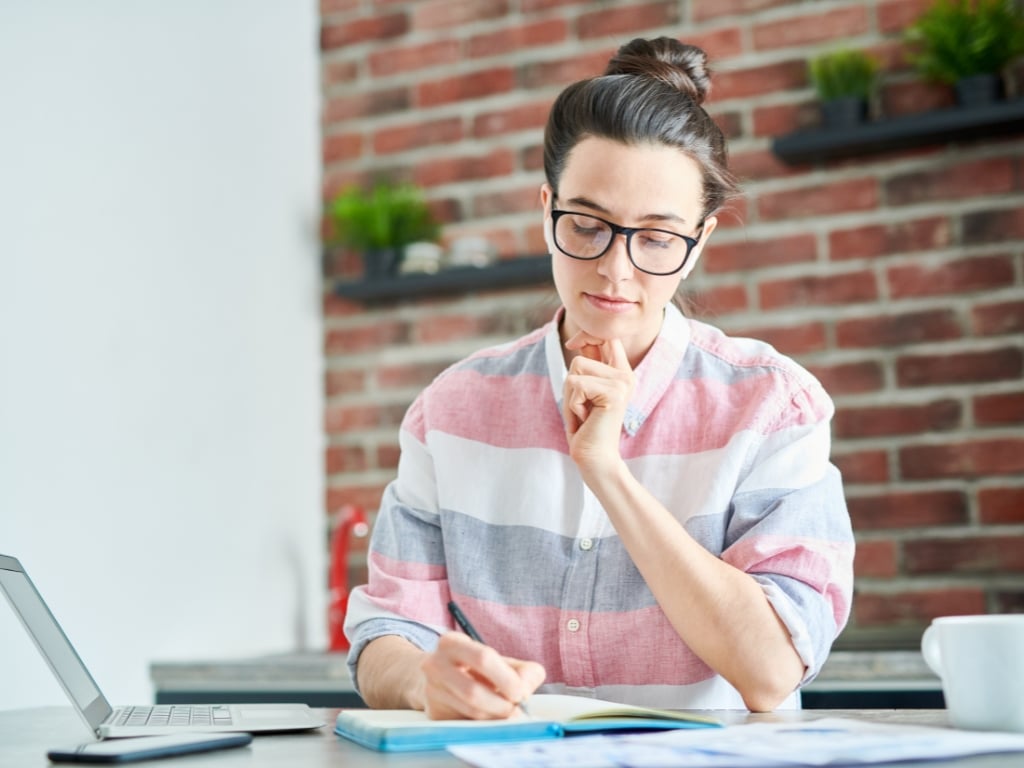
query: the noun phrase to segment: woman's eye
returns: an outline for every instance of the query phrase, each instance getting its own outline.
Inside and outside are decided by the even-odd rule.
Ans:
[[[645,248],[662,249],[671,247],[673,238],[667,235],[663,235],[656,233],[645,233],[640,236],[641,246]]]

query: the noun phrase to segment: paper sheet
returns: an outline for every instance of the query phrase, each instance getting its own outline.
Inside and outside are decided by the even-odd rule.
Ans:
[[[652,734],[588,736],[541,742],[450,747],[448,751],[476,768],[661,768],[680,765],[689,768],[728,766],[735,768],[774,768],[780,766],[862,765],[911,760],[948,759],[961,756],[1000,752],[1024,752],[1024,735],[966,731],[943,728],[867,722],[843,718],[825,718],[800,722],[743,724],[716,729],[661,732]]]

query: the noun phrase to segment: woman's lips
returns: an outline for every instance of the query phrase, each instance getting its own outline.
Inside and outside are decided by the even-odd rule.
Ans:
[[[620,313],[629,311],[635,306],[634,302],[618,297],[613,297],[596,294],[584,293],[585,297],[590,304],[596,308],[602,311],[614,313]]]

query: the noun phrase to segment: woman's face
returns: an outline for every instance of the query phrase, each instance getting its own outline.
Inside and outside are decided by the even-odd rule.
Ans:
[[[632,146],[608,139],[589,137],[577,144],[570,153],[559,183],[558,197],[547,183],[541,189],[547,245],[552,255],[554,283],[566,310],[562,331],[563,341],[581,330],[601,339],[620,338],[634,368],[659,335],[664,308],[674,295],[681,280],[691,271],[717,222],[710,216],[698,232],[702,210],[702,176],[698,165],[690,157],[673,148],[655,144]],[[618,234],[604,256],[591,260],[574,259],[562,253],[553,243],[551,210],[555,209],[594,215],[622,226],[656,228],[699,239],[681,271],[670,275],[652,275],[635,268],[627,255],[625,235]]]

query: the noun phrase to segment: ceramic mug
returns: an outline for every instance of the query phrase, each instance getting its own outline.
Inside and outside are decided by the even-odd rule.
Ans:
[[[925,662],[941,679],[947,709],[953,725],[965,729],[1024,732],[1024,614],[993,614],[936,618],[922,635],[921,648]]]

